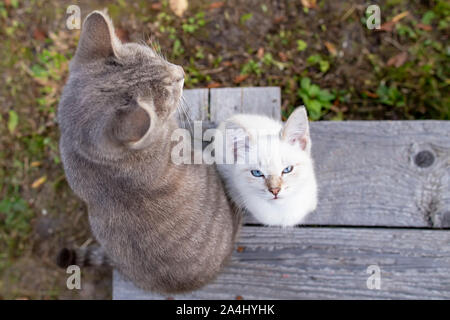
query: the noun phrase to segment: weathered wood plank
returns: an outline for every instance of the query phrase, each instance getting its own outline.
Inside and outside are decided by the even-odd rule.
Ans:
[[[208,89],[191,89],[183,91],[183,96],[188,108],[187,110],[190,114],[190,118],[194,120],[209,120],[209,99],[208,95],[209,95]]]
[[[210,90],[210,120],[217,124],[221,121],[228,118],[234,114],[238,113],[242,113],[242,88],[217,88]]]
[[[239,88],[218,88],[210,89],[210,109],[211,115],[210,120],[217,124],[234,114],[239,113],[247,113],[260,114],[279,119],[281,114],[281,102],[280,87],[241,87]]]
[[[177,116],[181,127],[192,129],[192,120],[198,120],[208,122],[209,120],[209,89],[191,89],[183,91],[183,100],[180,107],[177,110]]]
[[[316,212],[310,215],[306,220],[306,224],[378,226],[443,227],[450,227],[450,122],[446,121],[353,121],[351,122],[315,122],[311,124],[311,135],[313,143],[313,150],[319,187],[319,204]]]
[[[245,88],[242,92],[242,112],[247,113],[254,114],[258,114],[265,115],[277,120],[281,120],[281,92],[279,87],[270,87],[266,88],[252,87]],[[214,108],[213,104],[211,107]]]
[[[287,229],[252,227],[244,227],[235,253],[230,264],[215,281],[201,290],[188,294],[170,296],[179,299],[234,299],[238,296],[248,299],[450,299],[450,230],[425,230],[349,228],[297,228]],[[130,283],[123,280],[116,271],[114,275],[113,299],[165,299],[169,295],[161,295],[138,290]],[[381,271],[381,290],[371,290],[367,288],[368,273],[367,268],[372,265],[378,265]]]

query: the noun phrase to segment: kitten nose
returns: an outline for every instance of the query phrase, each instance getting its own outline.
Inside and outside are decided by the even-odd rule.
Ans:
[[[278,196],[276,195],[280,192],[281,188],[277,187],[273,188],[269,188],[269,190],[273,195]]]

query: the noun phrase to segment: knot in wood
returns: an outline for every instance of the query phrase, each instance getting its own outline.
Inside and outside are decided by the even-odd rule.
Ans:
[[[414,159],[416,165],[422,168],[426,168],[431,166],[434,162],[434,157],[433,153],[427,150],[425,150],[418,153],[417,153]]]

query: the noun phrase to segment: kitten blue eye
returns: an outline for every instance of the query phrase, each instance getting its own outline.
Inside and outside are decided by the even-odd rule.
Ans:
[[[281,172],[284,174],[290,173],[293,169],[293,166],[292,165],[287,167]]]
[[[262,172],[259,170],[251,170],[251,174],[256,177],[260,177],[264,176]]]

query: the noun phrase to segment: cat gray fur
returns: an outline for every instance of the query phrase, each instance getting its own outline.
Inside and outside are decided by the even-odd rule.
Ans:
[[[86,18],[76,53],[70,64],[69,77],[61,98],[58,113],[58,121],[61,132],[60,151],[68,183],[76,194],[87,203],[92,232],[114,266],[126,277],[143,289],[171,293],[194,290],[214,279],[224,265],[231,254],[240,225],[241,215],[232,207],[225,194],[222,183],[212,165],[176,165],[171,162],[170,153],[174,142],[169,141],[172,131],[177,128],[175,113],[181,95],[184,76],[182,68],[169,63],[147,46],[134,43],[122,44],[115,35],[112,23],[107,15],[96,10]]]

